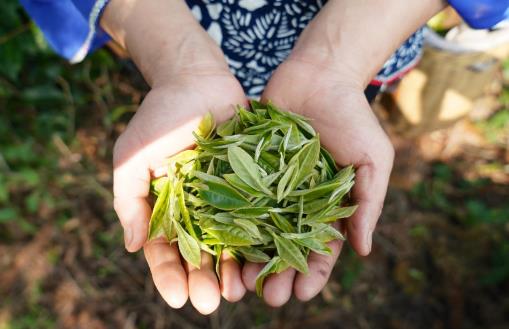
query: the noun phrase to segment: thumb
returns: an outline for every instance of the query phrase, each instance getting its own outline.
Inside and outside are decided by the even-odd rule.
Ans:
[[[356,183],[353,190],[353,196],[359,207],[355,213],[347,223],[347,231],[349,240],[352,246],[357,253],[362,256],[366,256],[370,253],[372,244],[372,235],[382,210],[392,167],[392,163],[394,156],[394,152],[391,147],[387,147],[385,151],[385,157],[377,157],[377,163],[369,162],[360,165],[356,171]]]
[[[120,137],[115,146],[114,153],[114,180],[113,184],[114,196],[114,208],[119,218],[124,231],[125,248],[130,252],[138,251],[144,244],[147,238],[148,230],[148,225],[151,214],[151,208],[146,199],[149,193],[150,181],[150,172],[147,165],[143,160],[139,153],[129,158],[124,157],[124,149],[122,140]]]

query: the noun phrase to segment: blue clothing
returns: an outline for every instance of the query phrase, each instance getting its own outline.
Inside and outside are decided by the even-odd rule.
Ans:
[[[221,47],[231,70],[242,84],[248,96],[256,97],[260,94],[275,68],[288,56],[298,36],[323,6],[327,0],[186,0],[194,16]],[[109,0],[21,0],[21,2],[45,35],[49,43],[59,54],[73,62],[80,61],[91,51],[105,43],[109,38],[98,25],[101,12]],[[396,80],[418,63],[422,52],[423,34],[421,29],[411,36],[393,55],[385,64],[371,84],[380,86]],[[449,0],[467,22],[476,27],[492,26],[502,20],[509,11],[509,0]]]
[[[487,29],[494,26],[503,20],[509,18],[509,0],[449,0],[450,5],[454,7],[455,9],[470,26],[477,29]]]
[[[187,0],[188,5],[203,27],[216,42],[221,46],[231,70],[242,84],[247,95],[255,97],[261,93],[272,73],[277,67],[290,53],[299,35],[324,5],[326,1],[318,0],[279,0],[267,1],[263,0],[237,1],[233,4],[223,0]],[[415,66],[420,58],[423,41],[422,29],[420,29],[401,46],[386,63],[372,83],[379,86],[395,81],[404,73]]]
[[[25,9],[41,30],[49,44],[57,53],[72,62],[79,62],[90,52],[106,43],[110,38],[98,25],[99,18],[101,13],[108,1],[103,0],[19,0]]]

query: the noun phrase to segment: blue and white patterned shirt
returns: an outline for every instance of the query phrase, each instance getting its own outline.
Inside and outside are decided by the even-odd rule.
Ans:
[[[275,68],[288,56],[299,35],[323,6],[327,0],[185,0],[196,18],[210,35],[221,46],[231,70],[242,84],[248,96],[255,97],[260,94]],[[26,9],[44,33],[50,45],[60,54],[73,62],[81,61],[89,52],[105,43],[109,38],[99,26],[98,22],[101,12],[109,0],[20,0]],[[423,39],[422,28],[404,42],[385,64],[371,83],[379,86],[393,82],[417,64],[421,54]],[[509,0],[452,0],[472,24],[482,21],[483,27],[488,22],[494,24],[502,19],[509,7]]]

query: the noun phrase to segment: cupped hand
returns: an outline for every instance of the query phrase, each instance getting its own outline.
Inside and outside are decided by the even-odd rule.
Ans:
[[[345,226],[348,239],[355,251],[360,255],[368,255],[371,250],[372,234],[382,209],[394,156],[394,150],[389,140],[372,111],[364,95],[362,83],[358,83],[355,75],[346,68],[340,71],[297,59],[287,59],[274,73],[262,96],[263,100],[273,102],[281,108],[295,112],[311,118],[311,124],[320,135],[321,143],[333,156],[338,164],[344,166],[352,164],[356,167],[356,182],[352,193],[354,201],[359,207],[356,212],[347,222]],[[266,279],[263,292],[265,300],[269,305],[280,306],[288,301],[293,292],[298,299],[306,301],[312,298],[322,290],[328,279],[342,247],[342,242],[334,241],[329,244],[333,255],[327,256],[311,253],[308,258],[309,274],[296,273],[295,269],[289,269]],[[258,264],[248,263],[243,268],[243,282],[249,290],[255,290],[255,279],[262,266]]]
[[[228,301],[238,301],[244,296],[245,289],[241,279],[241,268],[233,259],[224,256],[221,261],[221,284],[217,280],[211,256],[202,251],[202,263],[199,270],[181,260],[177,244],[171,244],[162,238],[147,242],[147,232],[151,210],[148,201],[150,179],[166,174],[165,159],[183,150],[193,146],[194,138],[192,134],[205,114],[210,111],[218,122],[233,116],[233,106],[237,104],[246,104],[246,99],[241,86],[225,67],[214,67],[195,65],[188,69],[175,73],[161,85],[154,86],[148,94],[125,130],[117,140],[114,150],[114,207],[124,228],[125,246],[128,251],[134,252],[143,247],[145,256],[151,271],[155,285],[166,302],[173,308],[182,307],[189,298],[194,307],[203,314],[209,314],[217,308],[220,302],[221,295]]]

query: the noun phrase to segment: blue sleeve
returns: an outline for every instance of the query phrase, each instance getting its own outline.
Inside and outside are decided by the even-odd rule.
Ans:
[[[19,0],[25,9],[43,33],[50,46],[59,54],[72,62],[79,62],[90,52],[99,47],[109,40],[109,36],[102,30],[98,24],[100,16],[108,1],[109,0]]]
[[[509,0],[449,0],[449,2],[470,26],[477,29],[486,29],[494,26],[503,20],[509,17]]]

